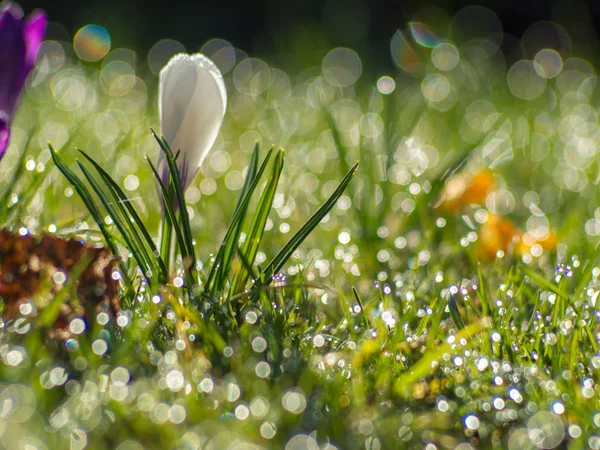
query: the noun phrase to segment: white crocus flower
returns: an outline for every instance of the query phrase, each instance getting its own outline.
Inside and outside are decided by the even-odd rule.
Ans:
[[[159,75],[159,114],[162,134],[174,153],[181,152],[177,161],[184,190],[193,179],[214,143],[222,124],[227,102],[226,88],[220,71],[210,59],[201,54],[190,55],[182,53],[176,55],[164,66]],[[158,162],[163,181],[167,179],[168,167],[161,151]]]

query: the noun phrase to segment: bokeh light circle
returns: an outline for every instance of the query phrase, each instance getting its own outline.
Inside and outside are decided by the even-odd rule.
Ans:
[[[331,50],[324,58],[322,64],[323,75],[328,82],[336,86],[345,87],[350,86],[356,82],[362,73],[362,64],[360,58],[356,52],[350,49],[341,47]]]
[[[531,441],[529,437],[527,429],[523,428],[518,428],[512,432],[508,440],[507,446],[508,450],[534,450],[537,448]]]
[[[122,61],[127,63],[133,67],[137,67],[138,61],[138,57],[136,53],[132,50],[125,48],[116,48],[107,55],[102,62],[103,67],[107,64],[114,61]]]
[[[73,41],[73,46],[75,51],[79,58],[85,61],[92,62],[101,60],[109,51],[111,47],[111,39],[107,30],[102,26],[90,24],[83,27],[75,34]]]
[[[419,72],[422,68],[422,62],[420,57],[415,50],[413,42],[409,37],[409,33],[405,30],[398,30],[392,38],[390,46],[391,54],[394,63],[403,71],[413,74]]]
[[[451,43],[443,42],[436,46],[433,50],[431,55],[431,59],[433,64],[436,68],[440,70],[447,71],[454,69],[458,63],[460,59],[459,52],[457,48]]]
[[[59,43],[55,41],[46,41],[41,44],[38,54],[36,64],[37,69],[40,73],[47,74],[56,72],[59,69],[65,64],[66,58],[65,52],[63,46]]]
[[[515,205],[515,200],[513,194],[509,191],[504,189],[500,189],[491,193],[486,197],[485,204],[489,211],[495,214],[501,215],[505,215],[510,213],[514,209]]]
[[[424,78],[421,84],[421,88],[423,95],[428,102],[439,102],[445,99],[450,92],[451,87],[446,77],[438,74],[431,74]]]
[[[232,45],[228,41],[221,39],[211,39],[204,44],[201,49],[200,52],[210,58],[217,66],[223,75],[230,71],[234,66],[236,62],[236,52]]]
[[[248,95],[257,95],[261,94],[271,86],[272,80],[270,68],[268,66],[264,61],[256,58],[247,58],[240,62],[235,68],[233,72],[233,80],[236,88],[240,93]]]
[[[180,42],[170,39],[163,39],[155,44],[150,50],[148,56],[148,64],[152,73],[157,76],[164,65],[176,54],[185,52],[185,47]]]
[[[3,407],[2,416],[4,421],[10,423],[25,423],[36,411],[36,397],[34,393],[29,387],[18,384],[3,384],[0,385],[0,403]]]
[[[134,69],[129,63],[119,60],[115,60],[104,65],[102,70],[100,73],[100,79],[109,94],[113,97],[122,96],[128,93],[133,88],[135,81]]]
[[[542,77],[548,79],[556,77],[562,71],[563,63],[561,56],[554,49],[541,49],[535,56],[533,61],[534,63],[534,68],[537,74]]]
[[[383,76],[378,80],[377,84],[377,88],[379,92],[385,95],[389,95],[390,94],[395,90],[396,86],[394,79],[388,76]]]
[[[589,97],[593,92],[597,83],[597,79],[594,68],[585,60],[578,58],[570,58],[564,61],[564,65],[562,71],[556,78],[556,85],[561,94],[566,95],[570,93],[575,93],[582,101],[584,97]]]
[[[565,431],[563,423],[559,416],[549,411],[540,411],[533,416],[528,422],[527,426],[529,438],[536,447],[542,449],[552,449],[558,446],[562,441],[565,435]]]
[[[510,90],[515,97],[526,100],[532,100],[542,94],[546,86],[546,81],[535,70],[533,61],[527,60],[520,60],[513,65],[509,70],[507,76],[507,82]]]
[[[467,6],[459,11],[454,17],[450,25],[450,31],[452,38],[455,42],[467,42],[473,39],[478,39],[491,41],[498,45],[502,42],[503,34],[502,25],[500,20],[496,14],[489,9],[481,6]]]
[[[551,49],[555,50],[564,56],[570,53],[572,48],[571,40],[565,28],[560,24],[548,21],[539,21],[530,26],[522,35],[521,42],[527,53],[527,57],[532,57],[538,53],[541,49]]]
[[[409,27],[410,31],[413,38],[418,44],[424,47],[431,48],[435,48],[440,42],[437,36],[429,26],[423,23],[419,22],[410,22]]]

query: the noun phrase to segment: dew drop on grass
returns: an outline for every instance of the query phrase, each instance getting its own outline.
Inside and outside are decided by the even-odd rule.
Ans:
[[[34,307],[32,303],[31,302],[27,302],[20,305],[19,306],[19,312],[24,316],[26,316],[30,314],[34,311]]]
[[[165,377],[166,384],[168,389],[173,392],[177,392],[183,388],[185,380],[183,373],[179,369],[174,369],[169,371]]]
[[[464,422],[466,427],[471,430],[476,430],[478,429],[480,425],[480,421],[478,417],[474,415],[469,415],[465,417]]]
[[[252,325],[256,323],[258,319],[258,316],[256,312],[251,310],[252,311],[248,311],[245,316],[245,320],[247,323]]]
[[[261,336],[256,336],[252,341],[251,345],[253,350],[258,353],[261,353],[265,351],[267,347],[267,343],[265,339]]]
[[[322,347],[325,343],[325,340],[323,336],[324,335],[318,334],[313,337],[313,345],[318,348]]]
[[[260,433],[262,437],[266,439],[270,439],[274,438],[277,432],[277,429],[274,423],[267,421],[266,421],[261,424],[260,429]]]
[[[239,405],[235,408],[234,413],[235,417],[239,420],[246,420],[250,415],[250,413],[249,409],[246,405],[242,404],[240,405]]]
[[[267,378],[270,376],[271,372],[271,367],[269,363],[265,361],[261,361],[256,364],[255,369],[255,374],[260,378]]]
[[[180,424],[184,422],[187,416],[187,412],[184,406],[179,404],[175,404],[169,408],[168,414],[168,418],[171,423],[176,424]]]
[[[97,323],[103,326],[107,324],[109,321],[109,316],[107,313],[103,312],[102,312],[98,314],[96,319]]]
[[[290,390],[283,395],[282,400],[282,405],[284,409],[293,414],[301,414],[305,409],[307,405],[305,396],[302,392],[294,390]]]
[[[229,402],[234,402],[238,400],[241,394],[241,392],[240,388],[237,384],[233,383],[228,383],[225,385],[226,399]]]
[[[440,399],[437,403],[437,407],[440,412],[446,412],[449,410],[449,406],[448,402],[444,399]]]
[[[53,280],[56,284],[60,284],[61,285],[65,283],[66,279],[66,275],[64,272],[58,271],[53,275]]]
[[[108,346],[105,340],[101,339],[96,339],[92,344],[92,350],[96,355],[101,356],[105,354],[108,349]]]
[[[84,320],[77,318],[71,321],[69,325],[70,330],[73,334],[77,335],[82,334],[86,327]]]
[[[117,325],[122,328],[128,325],[129,321],[128,315],[122,314],[118,316],[117,321]]]
[[[65,346],[67,350],[67,351],[72,352],[77,351],[79,348],[79,344],[77,340],[73,339],[69,339],[65,342]]]
[[[6,353],[5,357],[3,358],[5,363],[10,366],[17,366],[22,363],[25,359],[27,355],[26,351],[21,347],[15,347]]]
[[[212,392],[214,387],[214,383],[212,379],[208,377],[206,377],[202,379],[198,385],[198,389],[207,394]]]
[[[19,334],[23,335],[27,333],[31,330],[32,326],[32,324],[28,322],[25,318],[18,318],[14,323],[13,328],[16,333]]]

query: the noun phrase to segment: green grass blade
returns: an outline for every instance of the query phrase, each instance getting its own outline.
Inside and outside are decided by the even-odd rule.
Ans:
[[[178,167],[175,160],[175,157],[164,137],[159,138],[152,129],[152,133],[159,144],[165,155],[169,170],[170,176],[172,177],[175,194],[179,207],[180,224],[183,230],[184,244],[187,248],[186,254],[190,261],[191,266],[195,268],[196,262],[195,251],[189,216],[186,205],[184,189]],[[168,202],[168,197],[165,197],[165,202]],[[172,222],[175,224],[178,222]]]
[[[243,203],[243,201],[250,193],[250,189],[255,181],[259,181],[260,177],[257,180],[259,156],[259,146],[256,142],[251,159],[246,179],[234,211],[234,216],[239,211],[239,219],[235,226],[234,231],[224,247],[222,255],[222,263],[218,268],[215,286],[215,291],[221,291],[224,287],[232,265],[242,231],[248,209],[249,202]],[[271,152],[267,155],[270,159]]]
[[[342,169],[343,173],[347,173],[350,169],[347,160],[347,151],[341,140],[341,136],[338,129],[336,121],[333,115],[332,111],[328,110],[327,113],[328,124],[332,134],[334,145],[338,155],[338,159],[341,170]]]
[[[2,205],[6,205],[7,198],[0,203],[0,222],[6,222],[11,213],[16,211],[19,205],[28,206],[32,200],[42,184],[46,179],[50,172],[48,169],[42,172],[35,171],[32,175],[31,179],[28,184],[26,189],[19,195],[19,201],[8,208],[6,206],[2,207]],[[21,175],[23,168],[25,168],[24,160],[29,153],[30,146],[36,145],[35,143],[31,138],[33,135],[33,129],[32,132],[27,134],[27,141],[19,163],[19,168],[15,174],[14,181],[17,182]],[[63,144],[62,148],[68,148],[77,133],[71,133],[67,141]],[[9,195],[15,186],[11,185],[7,190],[6,194]],[[75,127],[76,131],[82,126],[80,125]],[[20,169],[21,173],[18,173]]]
[[[456,301],[456,297],[454,294],[450,294],[448,301],[448,305],[451,317],[457,329],[460,330],[464,329],[465,327],[464,323],[459,313]]]
[[[427,350],[419,360],[419,361],[397,379],[394,385],[394,390],[400,395],[406,396],[411,394],[411,387],[419,380],[434,373],[436,366],[431,364],[439,361],[445,353],[452,353],[452,345],[445,341],[442,345]],[[459,342],[463,339],[470,340],[491,325],[491,321],[488,316],[483,318],[459,331],[455,336],[455,342]]]
[[[361,309],[360,315],[363,317],[365,322],[365,325],[368,329],[372,328],[372,327],[368,318],[368,315],[363,302],[356,288],[352,286],[352,292],[355,299],[359,305]]]
[[[237,245],[237,240],[239,240],[240,227],[247,210],[250,200],[261,179],[263,174],[272,155],[273,149],[271,148],[267,154],[245,194],[240,197],[239,208],[235,211],[210,271],[205,285],[211,290],[211,294],[213,295],[222,289],[222,281],[216,284],[214,281],[218,273],[221,272],[220,278],[223,279],[223,274],[228,272],[228,268],[224,263],[232,260],[226,257],[226,252],[230,251],[229,248],[233,251]]]
[[[526,330],[525,334],[529,333],[533,328],[533,326],[535,322],[536,314],[540,306],[541,299],[541,295],[542,294],[538,293],[535,304],[532,311]]]
[[[555,285],[550,282],[540,275],[528,268],[523,266],[519,266],[520,270],[531,279],[540,286],[552,292],[561,298],[565,300],[569,300],[569,297],[563,292]]]
[[[78,165],[94,191],[108,212],[119,232],[125,241],[127,247],[132,253],[141,271],[149,284],[152,284],[152,280],[147,275],[148,271],[152,271],[151,262],[147,261],[148,256],[138,245],[128,231],[126,223],[119,214],[112,201],[106,194],[101,187],[88,170],[81,162],[77,161]]]
[[[23,151],[19,158],[18,162],[16,166],[17,168],[9,182],[8,182],[0,200],[0,221],[5,222],[7,216],[9,211],[8,205],[9,199],[16,185],[24,171],[25,167],[25,160],[28,154],[28,151]]]
[[[288,242],[272,260],[265,269],[266,280],[263,283],[268,284],[272,281],[272,277],[279,271],[294,252],[321,221],[326,214],[334,207],[337,201],[344,191],[352,179],[358,167],[358,163],[356,163],[349,171],[329,198],[294,235]]]
[[[478,273],[479,289],[478,288],[482,309],[482,314],[487,317],[492,309],[490,305],[490,300],[487,293],[487,288],[486,283],[481,270],[481,266],[479,263],[477,266]]]
[[[389,210],[390,201],[392,196],[390,194],[391,183],[389,179],[390,170],[396,161],[395,156],[396,151],[400,142],[399,136],[410,136],[414,135],[428,108],[424,102],[420,107],[419,111],[410,116],[410,120],[405,123],[397,124],[402,125],[401,129],[394,132],[392,122],[398,120],[397,109],[398,111],[398,99],[394,96],[383,96],[383,108],[382,115],[385,119],[383,130],[383,137],[385,148],[385,154],[386,158],[384,167],[385,181],[380,184],[382,195],[382,200],[378,209],[378,214],[376,223],[383,223],[385,215]]]
[[[245,259],[251,267],[254,263],[257,252],[264,233],[265,228],[279,182],[280,177],[284,164],[284,153],[281,149],[277,154],[273,165],[273,169],[266,186],[261,197],[242,250]],[[240,266],[240,268],[235,275],[230,293],[234,295],[242,291],[246,285],[248,279],[249,273],[244,266]]]
[[[158,183],[165,201],[165,211],[171,221],[175,226],[173,227],[180,250],[184,259],[191,256],[187,253],[188,249],[186,245],[184,236],[180,228],[177,224],[176,215],[172,204],[168,200],[169,196],[167,188],[164,184],[157,170],[148,157],[147,160]],[[191,266],[186,273],[189,273],[192,283],[193,285],[193,275],[192,277],[191,272],[195,266]]]
[[[20,209],[28,207],[37,193],[41,186],[50,174],[49,169],[42,172],[34,172],[30,180],[26,189],[19,196],[19,200],[6,209],[7,210],[4,215],[3,221],[7,221],[12,218],[14,213],[15,213]]]
[[[160,230],[160,240],[159,242],[160,248],[159,252],[160,258],[165,264],[165,270],[167,279],[171,272],[171,254],[172,248],[171,248],[173,224],[170,219],[168,215],[163,212],[163,215],[161,219]]]
[[[61,172],[73,186],[84,203],[89,212],[99,228],[110,250],[115,256],[119,256],[119,250],[113,238],[106,225],[99,209],[88,190],[78,177],[70,170],[55,151],[51,144],[48,145],[54,162]],[[123,275],[123,279],[127,287],[129,292],[134,292],[126,267],[122,260],[119,264]]]
[[[130,200],[120,187],[104,169],[88,155],[83,150],[78,151],[92,164],[109,188],[119,206],[126,209],[133,221],[127,219],[130,231],[134,234],[142,246],[142,236],[151,252],[157,262],[157,266],[159,270],[159,281],[164,284],[166,281],[166,268],[164,262],[160,256],[156,246],[139,215]],[[142,232],[140,237],[137,231]]]
[[[258,172],[259,166],[259,159],[260,147],[258,142],[256,142],[251,156],[245,181],[240,192],[236,206],[234,209],[234,216],[240,207],[245,196],[248,192],[252,184],[255,180]]]
[[[575,301],[579,299],[583,293],[585,289],[592,277],[593,273],[593,269],[595,266],[596,262],[600,256],[600,242],[596,247],[590,259],[586,262],[582,271],[580,280],[573,295],[573,300]]]
[[[347,161],[348,157],[348,151],[342,141],[342,138],[335,119],[331,110],[327,110],[327,114],[328,124],[332,134],[334,146],[338,156],[339,166],[342,175],[348,173],[351,169]],[[356,218],[360,224],[363,233],[369,233],[369,215],[364,209],[364,205],[360,203],[352,208]],[[359,163],[365,171],[367,176],[371,176],[369,164],[369,160],[365,160],[365,154],[368,153],[361,150],[358,155],[360,159]],[[356,188],[354,185],[349,188],[351,198],[355,199],[357,193]],[[367,193],[364,198],[370,197],[371,193]],[[365,188],[370,190],[370,186],[365,186]]]

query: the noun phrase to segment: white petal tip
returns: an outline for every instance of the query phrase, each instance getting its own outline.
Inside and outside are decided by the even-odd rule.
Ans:
[[[227,97],[224,81],[220,70],[212,60],[203,54],[199,53],[193,54],[179,53],[174,55],[162,69],[159,74],[159,79],[175,68],[179,68],[186,65],[204,70],[210,73],[216,80],[222,95],[223,103],[223,114],[225,113]]]

